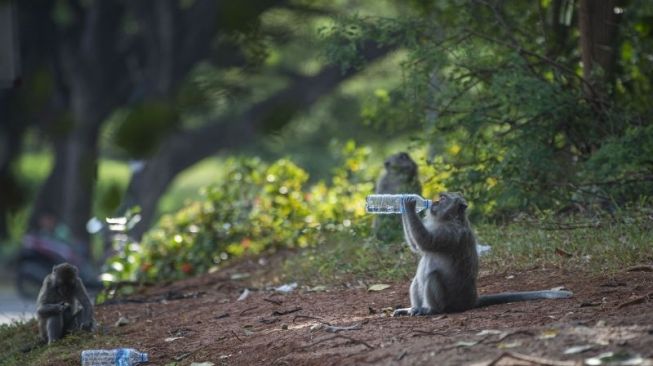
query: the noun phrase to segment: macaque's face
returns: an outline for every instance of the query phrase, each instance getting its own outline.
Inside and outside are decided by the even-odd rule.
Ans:
[[[450,193],[446,192],[440,194],[438,199],[433,201],[432,205],[429,212],[435,219],[441,219],[447,216],[453,217],[464,216],[467,204],[462,195],[455,193]]]
[[[430,209],[430,214],[436,218],[440,215],[438,214],[444,211],[444,207],[448,202],[448,198],[446,194],[447,193],[441,193],[438,198],[433,200]]]
[[[388,157],[384,163],[386,170],[404,174],[409,175],[415,174],[417,170],[417,166],[408,154],[404,152],[401,152]]]
[[[60,294],[64,297],[70,297],[74,294],[75,286],[75,281],[76,273],[70,270],[56,270],[53,272],[55,277],[54,284]]]

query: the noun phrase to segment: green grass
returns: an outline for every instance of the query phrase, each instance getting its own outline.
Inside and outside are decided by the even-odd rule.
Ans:
[[[186,201],[200,199],[200,189],[215,182],[222,177],[223,166],[221,160],[217,158],[207,158],[189,168],[177,176],[159,202],[158,209],[159,213],[168,213],[173,212],[181,208]]]
[[[335,234],[324,243],[301,251],[285,260],[278,276],[284,281],[297,281],[305,285],[315,286],[320,285],[330,285],[355,282],[359,280],[374,281],[390,281],[400,279],[407,279],[413,275],[417,258],[406,246],[399,243],[388,244],[382,243],[372,238],[359,238],[346,234]]]
[[[49,365],[79,365],[81,351],[86,349],[105,348],[114,348],[121,345],[115,337],[98,335],[89,336],[85,333],[72,334],[48,346],[39,342],[38,329],[36,319],[31,321],[0,325],[0,347],[3,351],[0,355],[0,366]]]
[[[98,166],[98,184],[102,184],[102,182],[111,181],[121,182],[122,184],[126,186],[130,177],[130,173],[128,164],[122,161],[106,159],[100,159]]]
[[[44,152],[33,152],[31,153],[25,153],[20,156],[17,163],[17,174],[22,177],[23,181],[31,185],[35,185],[43,181],[47,176],[52,168],[54,157],[50,153]]]
[[[481,257],[481,269],[498,272],[548,267],[579,269],[586,272],[605,273],[619,271],[634,265],[653,263],[653,223],[647,215],[635,215],[618,219],[603,219],[598,226],[588,226],[588,221],[568,219],[564,222],[531,221],[504,225],[481,224],[475,227],[480,242],[492,246],[491,251]],[[398,244],[386,245],[375,240],[339,235],[318,246],[308,249],[288,258],[277,276],[285,281],[297,281],[311,286],[337,284],[363,279],[369,281],[405,280],[413,276],[416,266],[417,256],[408,250],[407,246]]]
[[[491,253],[483,258],[483,264],[486,268],[498,270],[522,269],[535,267],[570,267],[579,268],[592,272],[615,272],[634,265],[653,262],[653,222],[645,216],[629,216],[615,220],[605,218],[599,221],[579,220],[568,220],[564,222],[541,222],[517,223],[505,226],[481,225],[477,227],[479,241],[492,246]]]

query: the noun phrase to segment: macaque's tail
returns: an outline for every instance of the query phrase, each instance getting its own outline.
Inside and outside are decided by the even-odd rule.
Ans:
[[[493,305],[513,302],[534,300],[541,299],[556,299],[569,298],[573,296],[573,293],[569,291],[561,291],[546,290],[542,291],[511,292],[509,292],[479,296],[477,303],[477,307],[481,307]]]

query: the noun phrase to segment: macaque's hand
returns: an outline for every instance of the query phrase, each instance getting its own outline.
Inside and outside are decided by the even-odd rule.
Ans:
[[[81,324],[81,329],[85,331],[93,331],[95,327],[94,326],[94,322],[92,321],[88,321]]]
[[[62,302],[63,303],[55,304],[56,308],[57,311],[61,313],[62,312],[69,308],[69,304]]]
[[[415,212],[416,205],[417,201],[414,197],[403,197],[401,203],[401,207],[402,213],[406,213],[410,211]]]

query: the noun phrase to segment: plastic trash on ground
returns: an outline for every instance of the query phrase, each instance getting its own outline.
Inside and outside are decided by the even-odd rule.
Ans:
[[[284,285],[277,287],[274,289],[276,292],[287,293],[291,292],[295,289],[296,289],[298,285],[295,281],[295,283],[284,284]]]
[[[484,244],[480,243],[477,243],[476,247],[477,253],[480,256],[490,253],[491,247],[492,246]]]
[[[81,366],[131,366],[143,364],[148,362],[148,354],[140,352],[135,349],[129,348],[120,348],[116,349],[110,349],[84,350],[81,354]]]

